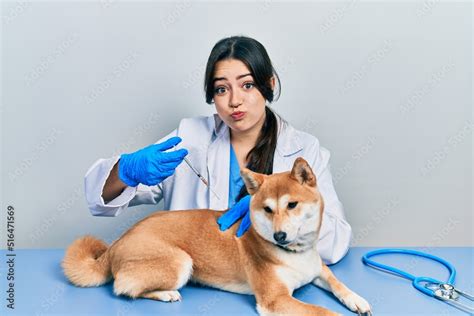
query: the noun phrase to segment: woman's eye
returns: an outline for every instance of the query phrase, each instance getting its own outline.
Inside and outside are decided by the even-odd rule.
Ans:
[[[289,202],[288,205],[288,209],[292,209],[296,207],[298,203],[299,202]]]
[[[244,86],[246,89],[252,89],[250,88],[254,87],[254,83],[248,82],[250,83],[245,83]]]
[[[268,213],[272,213],[272,209],[270,207],[266,206],[265,208],[264,206],[264,210]]]
[[[217,94],[221,94],[225,92],[225,88],[223,87],[218,87],[214,89],[214,93]]]

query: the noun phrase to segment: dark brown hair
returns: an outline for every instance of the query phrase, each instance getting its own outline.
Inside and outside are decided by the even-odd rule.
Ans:
[[[219,40],[213,48],[208,59],[205,76],[204,87],[206,98],[206,102],[209,104],[213,103],[214,93],[214,81],[215,67],[218,61],[229,59],[237,59],[244,63],[250,71],[255,81],[255,86],[268,102],[274,102],[274,90],[271,85],[271,78],[274,76],[276,80],[278,91],[276,99],[280,97],[281,85],[280,80],[263,45],[254,39],[243,36],[233,36]],[[255,172],[266,174],[273,174],[273,159],[276,147],[278,132],[278,127],[276,114],[267,106],[265,108],[266,115],[265,120],[257,140],[255,147],[250,150],[246,158],[248,162],[246,167]],[[248,193],[244,184],[237,198],[237,202]]]

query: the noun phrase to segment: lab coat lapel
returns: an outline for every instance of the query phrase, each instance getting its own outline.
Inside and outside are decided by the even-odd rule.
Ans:
[[[230,154],[230,135],[228,126],[215,114],[213,118],[215,126],[214,124],[213,140],[209,146],[207,158],[207,168],[210,188],[219,196],[220,200],[209,191],[209,209],[222,210],[228,208],[229,182]]]
[[[273,162],[273,173],[285,172],[290,170],[293,166],[294,161],[298,155],[295,155],[303,150],[303,146],[297,132],[291,125],[284,121],[277,115],[279,133],[277,143],[276,149]]]

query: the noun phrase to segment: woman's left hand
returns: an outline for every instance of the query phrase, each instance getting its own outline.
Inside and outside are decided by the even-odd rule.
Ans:
[[[243,217],[239,227],[236,233],[237,237],[241,237],[248,229],[251,225],[250,214],[250,210],[249,208],[251,195],[248,195],[244,197],[231,208],[224,213],[223,215],[218,218],[217,223],[219,224],[221,232],[226,230],[236,223],[239,219]]]

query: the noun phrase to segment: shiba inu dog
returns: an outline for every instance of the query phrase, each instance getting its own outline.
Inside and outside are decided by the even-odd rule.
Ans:
[[[114,279],[114,292],[118,295],[172,302],[182,300],[178,290],[190,280],[206,285],[233,292],[255,295],[259,314],[266,315],[294,314],[303,315],[337,315],[328,309],[302,302],[292,297],[293,290],[311,282],[332,293],[351,311],[371,314],[369,303],[342,284],[322,261],[317,251],[316,246],[323,216],[324,202],[317,188],[316,177],[307,162],[302,158],[297,158],[291,171],[269,175],[259,174],[243,168],[241,174],[251,198],[250,207],[252,226],[241,238],[234,237],[239,223],[223,233],[215,222],[222,212],[205,209],[154,213],[138,222],[108,247],[105,243],[91,236],[86,236],[76,240],[67,248],[62,265],[65,275],[75,285],[85,287],[98,286]]]

